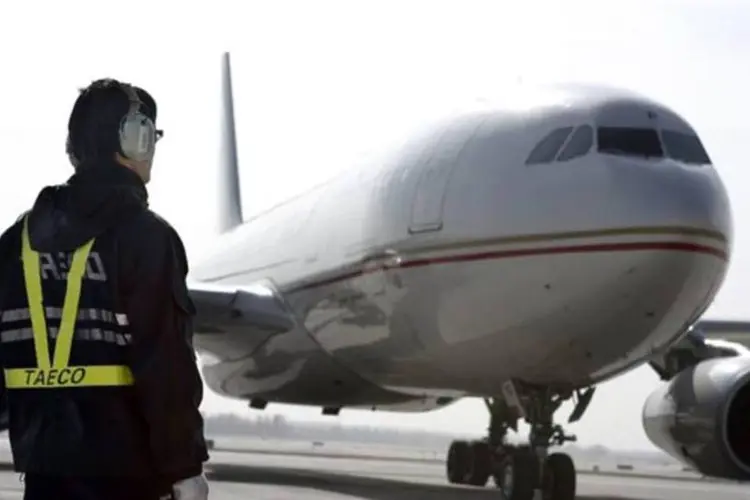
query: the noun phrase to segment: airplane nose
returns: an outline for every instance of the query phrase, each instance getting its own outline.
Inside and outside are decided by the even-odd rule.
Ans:
[[[620,247],[624,250],[634,250],[611,256],[620,265],[611,269],[608,275],[609,294],[591,289],[591,300],[600,311],[612,310],[615,305],[623,307],[616,327],[611,325],[606,334],[592,333],[587,340],[590,352],[598,352],[598,359],[590,365],[592,369],[598,362],[601,368],[593,371],[595,377],[616,373],[671,343],[709,306],[722,283],[729,264],[732,239],[732,219],[729,200],[723,183],[713,166],[685,165],[671,160],[643,161],[625,158],[604,158],[602,178],[606,178],[599,205],[602,213],[596,215],[603,226],[628,229],[633,233],[629,237],[623,234],[623,241],[633,241]],[[608,355],[613,362],[604,362]]]
[[[411,210],[426,221],[413,245],[432,251],[418,262],[441,264],[425,282],[422,295],[436,300],[423,310],[433,312],[442,345],[436,366],[491,392],[509,373],[528,382],[584,384],[603,380],[640,363],[675,340],[707,309],[722,283],[729,264],[733,232],[730,205],[726,190],[714,166],[705,162],[707,156],[690,126],[660,108],[665,142],[656,151],[641,148],[639,136],[608,144],[597,133],[587,153],[585,141],[578,157],[560,159],[567,146],[549,146],[545,139],[526,140],[527,147],[518,147],[507,138],[509,128],[500,119],[488,118],[472,138],[441,157],[460,158],[450,175],[432,175],[419,185],[440,194],[429,206],[419,196],[417,204],[431,209]],[[621,106],[617,103],[615,116],[595,117],[595,122],[614,123],[617,134],[632,127],[653,128],[650,116],[638,118],[643,107],[630,101]],[[553,149],[547,160],[530,161],[541,145]],[[668,135],[674,128],[686,142],[675,145]],[[442,275],[451,286],[432,296]],[[525,131],[512,138],[523,141]],[[446,184],[445,197],[438,188]],[[462,263],[452,268],[448,262]]]

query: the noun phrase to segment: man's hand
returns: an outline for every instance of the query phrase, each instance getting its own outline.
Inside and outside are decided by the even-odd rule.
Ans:
[[[208,498],[209,488],[207,480],[204,474],[186,479],[178,482],[173,485],[174,500],[207,500]]]

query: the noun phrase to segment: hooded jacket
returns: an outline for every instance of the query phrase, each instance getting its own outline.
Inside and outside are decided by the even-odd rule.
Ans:
[[[79,310],[101,308],[125,312],[129,330],[112,336],[127,335],[128,346],[78,340],[80,320],[71,352],[71,364],[125,364],[133,372],[133,386],[113,387],[5,390],[5,402],[15,469],[20,472],[64,476],[156,477],[166,485],[202,473],[202,463],[208,459],[199,407],[202,399],[202,386],[192,345],[191,321],[194,310],[185,282],[188,266],[183,244],[175,229],[148,208],[147,190],[138,175],[114,163],[80,169],[65,184],[43,187],[28,215],[30,247],[41,254],[45,306],[61,307],[65,291],[65,266],[73,251],[91,238],[96,238],[94,249],[101,264],[100,280],[83,280]],[[23,216],[0,236],[0,314],[28,306],[20,257]],[[0,322],[0,362],[4,368],[36,366],[32,339],[13,342],[1,338],[17,325]]]

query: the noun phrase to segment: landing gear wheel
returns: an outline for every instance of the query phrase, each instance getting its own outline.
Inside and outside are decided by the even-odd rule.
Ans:
[[[466,475],[470,452],[469,443],[465,441],[453,441],[450,445],[446,462],[446,470],[448,481],[452,484],[463,484],[463,480]]]
[[[474,486],[485,486],[490,476],[492,465],[492,459],[489,447],[486,442],[478,441],[470,443],[470,451],[471,463],[468,469],[465,483]]]
[[[461,441],[455,441],[451,443],[448,453],[446,464],[446,471],[449,482],[453,484],[464,484],[476,486],[485,486],[491,473],[492,462],[491,455],[488,445],[484,442],[480,441],[471,442]]]
[[[548,456],[545,462],[543,488],[543,496],[544,500],[575,500],[576,490],[576,471],[573,460],[569,455],[562,453],[553,453]]]
[[[502,492],[505,500],[532,500],[535,488],[538,483],[539,475],[538,459],[531,449],[527,448],[523,448],[514,451],[513,453],[506,455],[500,467],[499,476],[496,476],[496,481],[501,480],[498,486]]]

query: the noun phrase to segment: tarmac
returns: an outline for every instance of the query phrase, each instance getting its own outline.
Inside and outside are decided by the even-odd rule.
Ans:
[[[291,444],[287,442],[233,439],[225,442],[218,441],[206,469],[210,484],[210,500],[248,499],[269,500],[333,500],[490,499],[501,500],[500,492],[490,485],[485,488],[451,486],[446,483],[443,464],[434,456],[409,456],[406,450],[391,450],[391,456],[387,455],[388,448],[374,444],[368,454],[366,445],[357,445],[359,451],[342,456],[346,444],[305,443]],[[702,480],[696,477],[660,477],[656,475],[608,472],[593,473],[583,469],[578,478],[578,500],[736,500],[750,498],[750,485]],[[0,468],[0,499],[23,499],[23,485],[18,474],[12,472],[7,440],[0,442]],[[377,457],[372,449],[385,457]]]

